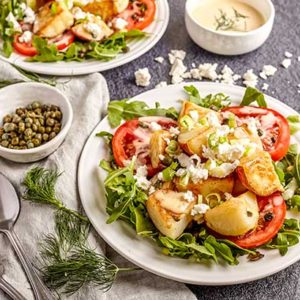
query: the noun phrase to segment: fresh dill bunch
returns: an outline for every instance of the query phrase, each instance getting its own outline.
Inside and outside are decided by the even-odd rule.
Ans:
[[[5,87],[11,85],[22,82],[24,82],[23,80],[13,79],[11,80],[1,80],[0,83],[0,89]]]
[[[62,201],[57,198],[55,190],[55,185],[58,179],[61,174],[56,169],[52,170],[39,167],[35,167],[27,172],[24,179],[23,184],[26,188],[25,192],[23,195],[23,199],[42,204],[48,204],[56,207],[60,210],[63,210],[70,213],[83,221],[88,222],[88,219],[77,212],[67,208],[62,202]]]

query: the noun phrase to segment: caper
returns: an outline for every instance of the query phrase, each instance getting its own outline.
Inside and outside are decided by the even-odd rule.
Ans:
[[[49,134],[52,132],[52,128],[48,126],[47,128],[46,126],[45,132]]]
[[[13,120],[12,119],[11,115],[6,115],[3,119],[3,123],[9,123]]]
[[[17,133],[13,131],[11,132],[10,133],[10,137],[13,138],[17,137]]]
[[[16,110],[16,114],[18,114],[20,116],[24,115],[25,111],[24,113],[24,109],[20,108],[17,108]]]
[[[19,143],[19,138],[18,137],[14,137],[11,142],[11,143],[13,146],[17,146]]]
[[[59,124],[56,124],[53,128],[53,130],[56,134],[60,132],[61,128]]]
[[[35,136],[35,138],[41,141],[42,139],[42,134],[41,133],[37,133]]]
[[[46,121],[46,125],[48,126],[52,126],[50,127],[54,126],[55,122],[56,121],[52,118],[47,118]]]
[[[42,134],[45,133],[45,127],[41,126],[38,127],[38,132]]]
[[[19,141],[19,146],[26,146],[26,141],[22,140]]]
[[[31,128],[27,128],[24,133],[26,137],[27,136],[32,136],[33,132]]]
[[[39,122],[41,126],[42,124],[42,127],[45,123],[45,122],[44,118],[39,118]]]
[[[8,146],[9,149],[14,149],[14,146],[10,144]]]
[[[51,111],[55,111],[59,110],[59,107],[55,105],[51,105],[50,109]]]
[[[7,140],[3,140],[1,143],[1,147],[2,146],[7,148],[9,146],[9,142]]]
[[[14,116],[13,114],[12,122],[16,124],[20,122],[22,120],[20,116],[16,114]]]
[[[30,139],[27,143],[28,150],[29,149],[34,148],[34,144]]]
[[[1,136],[2,141],[3,140],[8,140],[9,138],[9,134],[5,133]]]
[[[3,127],[4,131],[6,132],[10,132],[15,130],[17,126],[15,125],[17,124],[11,123],[5,123]]]
[[[36,148],[38,146],[42,143],[41,142],[39,139],[35,138],[33,140],[32,138],[32,142]]]
[[[45,140],[45,142],[49,140],[49,135],[46,133],[45,132],[42,136],[44,142]]]
[[[49,138],[50,140],[56,137],[56,133],[55,132],[51,132],[49,135]]]
[[[29,123],[25,123],[25,127],[27,128],[31,128],[32,124],[28,122]]]
[[[25,123],[28,123],[33,124],[33,119],[30,117],[26,117],[25,119]]]
[[[60,121],[62,119],[62,115],[61,111],[56,111],[55,114],[55,118]]]
[[[38,126],[36,124],[32,124],[32,127],[31,127],[34,132],[37,132],[38,130]]]
[[[27,143],[27,141],[31,140],[32,137],[30,136],[24,136],[24,139]]]
[[[4,131],[3,127],[0,127],[0,135],[1,137],[3,133],[4,135]]]
[[[42,109],[44,112],[50,111],[50,107],[46,105],[44,105],[43,104]]]
[[[36,109],[41,107],[41,106],[40,102],[36,101],[35,100],[32,104],[32,109]]]
[[[23,122],[19,122],[18,127],[18,129],[19,133],[23,133],[25,130],[25,123]]]

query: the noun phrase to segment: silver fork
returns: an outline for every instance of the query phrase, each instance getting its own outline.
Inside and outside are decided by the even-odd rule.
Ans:
[[[4,272],[4,267],[0,265],[0,289],[1,289],[10,297],[14,300],[26,300],[26,298],[21,295],[12,285],[5,280],[2,276]]]

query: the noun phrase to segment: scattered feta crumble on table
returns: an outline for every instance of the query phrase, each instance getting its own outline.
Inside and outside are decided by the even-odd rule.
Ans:
[[[136,71],[135,74],[136,85],[139,86],[145,87],[150,85],[151,76],[148,68],[143,68]]]
[[[269,86],[269,84],[265,83],[263,83],[262,90],[264,91],[268,90]]]
[[[283,60],[281,64],[283,67],[287,69],[287,67],[288,69],[291,64],[291,59],[287,58]]]
[[[155,87],[155,88],[159,88],[166,87],[168,85],[166,81],[162,81],[158,83]]]
[[[244,85],[252,87],[256,87],[256,86],[258,82],[258,77],[255,73],[254,75],[253,69],[249,69],[243,76],[243,81]]]
[[[286,58],[290,58],[294,55],[293,54],[287,51],[285,51],[285,56]]]
[[[154,60],[159,63],[162,64],[164,62],[164,58],[160,56],[158,58],[157,56]]]

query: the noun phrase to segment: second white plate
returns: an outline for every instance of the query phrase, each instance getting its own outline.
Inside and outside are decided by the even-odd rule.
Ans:
[[[206,265],[192,262],[188,260],[166,256],[161,253],[161,249],[155,243],[148,239],[137,236],[134,230],[128,225],[121,221],[117,221],[112,224],[106,224],[107,216],[105,211],[106,201],[103,183],[107,173],[98,167],[100,160],[108,157],[107,149],[103,140],[95,136],[96,132],[103,131],[113,132],[106,117],[98,125],[92,133],[85,146],[80,159],[78,174],[79,191],[82,203],[86,213],[96,230],[105,241],[124,257],[144,269],[161,276],[181,282],[202,285],[227,285],[248,282],[271,275],[287,267],[300,259],[300,244],[290,248],[286,256],[281,256],[277,250],[267,251],[264,258],[255,262],[248,262],[246,258],[242,257],[238,266],[226,266],[219,264]],[[176,100],[187,98],[183,90],[183,84],[152,90],[137,96],[132,99],[145,101],[150,106],[154,106],[157,101],[163,107],[173,106],[179,109],[181,104]],[[244,88],[215,83],[188,83],[196,85],[202,95],[222,92],[231,97],[234,105],[238,105],[244,93]],[[286,116],[298,113],[291,108],[281,102],[270,97],[265,97],[269,107],[274,109]],[[300,139],[298,135],[296,139],[298,144]]]
[[[100,72],[118,67],[134,60],[144,54],[157,44],[157,43],[161,38],[166,30],[169,20],[169,8],[167,0],[157,0],[156,3],[157,6],[155,19],[151,25],[144,30],[145,32],[149,33],[149,37],[133,41],[129,43],[130,52],[124,54],[120,54],[114,59],[107,62],[103,62],[95,60],[88,60],[81,62],[55,62],[51,63],[33,62],[27,62],[25,57],[14,52],[9,58],[6,58],[0,54],[0,59],[12,63],[25,70],[41,74],[57,76],[66,76],[90,74],[96,72]]]

